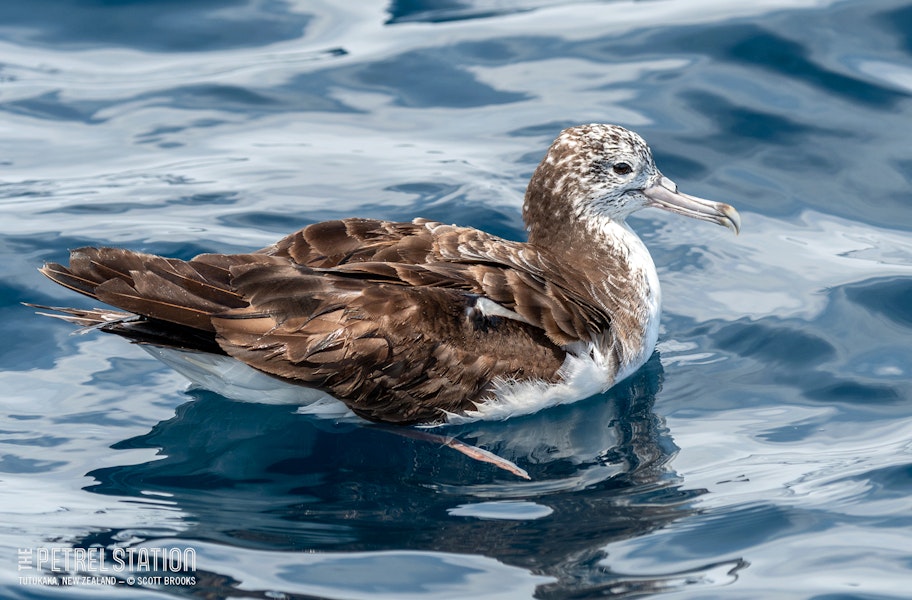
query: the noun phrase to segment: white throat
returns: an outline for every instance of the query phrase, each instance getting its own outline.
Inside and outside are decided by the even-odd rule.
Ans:
[[[649,359],[655,347],[658,336],[661,311],[661,291],[657,270],[648,249],[636,233],[623,221],[618,221],[604,217],[590,219],[590,224],[604,244],[611,249],[612,254],[625,264],[629,273],[628,288],[622,291],[630,294],[631,301],[619,303],[619,309],[629,311],[639,325],[639,331],[617,331],[614,343],[622,345],[623,362],[618,365],[618,372],[612,385],[632,374]],[[608,283],[618,284],[614,281],[605,281],[606,293],[610,293]]]

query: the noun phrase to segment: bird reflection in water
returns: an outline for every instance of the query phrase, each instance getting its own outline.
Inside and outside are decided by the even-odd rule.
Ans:
[[[247,550],[347,552],[402,550],[482,555],[556,580],[539,588],[538,595],[553,596],[589,591],[612,595],[611,590],[663,590],[683,584],[680,576],[629,577],[612,571],[603,550],[607,544],[644,535],[692,513],[692,501],[702,492],[685,489],[669,464],[677,449],[661,419],[652,410],[663,377],[657,353],[638,373],[609,392],[586,401],[503,422],[478,423],[444,429],[448,435],[501,456],[527,470],[532,480],[525,482],[504,471],[428,441],[395,435],[374,425],[330,421],[293,413],[284,407],[231,402],[204,390],[190,391],[195,400],[179,407],[174,418],[158,423],[149,433],[118,443],[115,448],[158,448],[163,458],[143,463],[98,469],[87,474],[98,481],[87,490],[147,502],[151,494],[164,494],[182,514],[180,530],[166,532],[167,539],[199,540]],[[225,574],[206,573],[204,563],[197,575],[228,598],[238,583]],[[484,507],[510,508],[511,504],[538,508],[526,519],[520,514],[485,519]],[[90,535],[92,543],[111,544],[124,537],[120,531]],[[257,597],[258,591],[244,589],[245,597]]]

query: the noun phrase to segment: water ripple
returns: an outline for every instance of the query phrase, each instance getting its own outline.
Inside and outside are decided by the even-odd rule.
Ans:
[[[11,556],[18,547],[194,547],[200,555],[197,587],[145,590],[149,594],[269,597],[652,597],[665,594],[803,598],[907,596],[912,372],[912,252],[908,126],[912,104],[912,11],[905,0],[825,1],[554,2],[543,0],[330,3],[302,1],[89,2],[42,0],[0,6],[0,252],[5,270],[0,289],[1,472],[0,546]],[[355,215],[403,220],[418,216],[474,226],[517,240],[525,236],[520,216],[524,184],[561,127],[592,120],[618,122],[639,130],[653,146],[658,166],[687,192],[734,203],[745,219],[739,236],[652,210],[630,219],[655,257],[664,287],[660,350],[636,377],[604,395],[521,419],[453,428],[447,432],[528,470],[530,483],[443,446],[369,426],[315,419],[279,407],[243,405],[186,386],[183,378],[111,335],[72,335],[66,324],[38,318],[19,302],[93,304],[43,280],[35,267],[86,244],[119,245],[186,258],[203,251],[251,251],[315,220]],[[36,598],[46,591],[17,583],[15,569],[0,569],[3,595]]]

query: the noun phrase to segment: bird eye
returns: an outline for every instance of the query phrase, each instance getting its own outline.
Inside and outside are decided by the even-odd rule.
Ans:
[[[632,169],[630,165],[624,162],[620,162],[613,165],[613,170],[615,174],[622,175],[626,175],[631,173]]]

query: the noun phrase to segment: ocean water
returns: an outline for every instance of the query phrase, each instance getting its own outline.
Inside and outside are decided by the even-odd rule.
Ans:
[[[422,0],[337,2],[300,0],[34,0],[0,3],[0,472],[0,596],[7,598],[668,598],[901,599],[912,590],[912,55],[912,1],[686,0],[571,2],[540,0]],[[331,217],[433,218],[522,240],[521,197],[530,174],[561,127],[594,121],[618,123],[638,131],[651,143],[660,169],[689,193],[729,202],[743,214],[742,235],[658,211],[643,211],[630,220],[654,255],[663,284],[664,308],[658,351],[634,377],[602,395],[523,418],[449,428],[446,433],[508,459],[530,472],[529,482],[431,441],[381,428],[302,416],[285,407],[237,403],[195,388],[132,344],[100,333],[75,335],[69,325],[37,316],[20,302],[88,306],[93,303],[46,281],[35,268],[83,245],[113,245],[181,257],[262,247],[304,224]],[[140,564],[118,571],[114,556],[178,550],[186,560],[167,582]],[[77,548],[103,561],[75,564]]]

